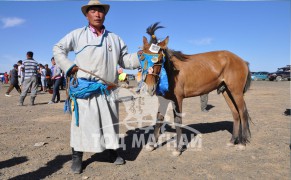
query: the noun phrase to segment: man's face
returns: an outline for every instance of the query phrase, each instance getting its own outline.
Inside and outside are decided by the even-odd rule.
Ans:
[[[105,19],[105,12],[103,7],[97,6],[92,6],[94,7],[90,7],[86,15],[87,18],[90,24],[91,25],[96,28],[98,28],[98,29],[102,27]]]
[[[52,65],[55,65],[56,64],[54,59],[51,60]]]

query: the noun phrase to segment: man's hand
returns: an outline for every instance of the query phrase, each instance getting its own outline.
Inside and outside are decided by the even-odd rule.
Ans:
[[[73,75],[76,73],[77,73],[78,69],[79,70],[78,66],[74,66],[70,71],[68,74],[68,76]]]

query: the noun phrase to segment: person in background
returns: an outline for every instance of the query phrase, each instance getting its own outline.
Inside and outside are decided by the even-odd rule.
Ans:
[[[18,83],[21,88],[24,79],[23,70],[22,60],[20,60],[17,62],[18,68]]]
[[[52,74],[52,78],[51,78],[53,82],[53,95],[51,101],[47,104],[52,104],[60,102],[60,94],[59,89],[61,82],[61,70],[58,65],[57,66],[54,58],[53,56],[51,59],[52,66],[51,69]],[[57,100],[54,99],[58,98],[57,99]]]
[[[65,90],[66,90],[66,89],[67,83],[66,85],[67,81],[66,83],[67,79],[65,75],[64,71],[62,71],[62,75],[63,79],[62,84],[62,88],[60,89]]]
[[[205,95],[201,95],[200,98],[201,106],[201,110],[202,112],[206,112],[207,113],[208,112],[207,108],[208,100],[208,94],[203,94]]]
[[[138,70],[136,78],[137,76],[136,80],[137,78],[137,86],[136,93],[140,93],[140,90],[143,82],[142,79],[142,68],[140,67],[138,67]]]
[[[127,75],[124,71],[123,73],[123,68],[119,67],[118,70],[118,75],[119,73],[118,78],[118,79],[120,82],[124,82],[127,84],[122,84],[121,87],[126,87],[126,89],[129,85],[129,81],[127,77]]]
[[[44,90],[43,89],[41,84],[41,78],[40,67],[40,63],[37,68],[37,82],[39,86],[40,84],[41,88],[40,91]]]
[[[45,64],[46,76],[47,87],[46,88],[50,90],[52,85],[51,74],[51,70],[48,66],[48,64]]]
[[[83,152],[92,152],[99,153],[107,150],[109,155],[109,159],[117,165],[125,164],[123,158],[118,154],[119,142],[119,108],[116,95],[116,87],[109,84],[107,82],[118,84],[118,74],[117,69],[118,65],[124,68],[130,69],[137,68],[140,64],[137,53],[128,54],[127,50],[127,46],[119,36],[107,30],[104,25],[105,17],[110,7],[108,4],[103,4],[97,0],[91,0],[88,4],[83,6],[81,10],[84,15],[89,22],[87,26],[72,31],[59,41],[53,48],[53,53],[57,64],[65,72],[67,76],[76,76],[79,85],[74,87],[70,86],[70,91],[76,88],[78,92],[89,91],[90,88],[84,89],[78,91],[78,87],[82,87],[91,84],[95,87],[96,91],[90,93],[89,98],[81,97],[76,99],[72,96],[69,97],[74,101],[74,109],[78,108],[78,114],[75,115],[76,111],[72,112],[71,133],[71,139],[70,144],[72,148],[72,164],[71,168],[74,173],[78,174],[82,172],[82,160]],[[74,63],[67,58],[70,51],[78,51],[75,57]],[[88,73],[81,69],[92,72],[106,81],[105,83]]]
[[[64,90],[64,89],[65,85],[64,87],[65,82],[64,84],[65,81],[64,74],[62,70],[61,71],[61,75],[60,86],[60,90]]]
[[[4,74],[4,83],[7,84],[8,84],[9,80],[9,75],[6,71]]]
[[[41,79],[42,91],[44,92],[48,91],[46,90],[47,86],[46,73],[46,71],[45,67],[41,64],[40,65],[40,71]]]
[[[10,93],[15,87],[16,89],[17,90],[19,94],[21,94],[21,90],[18,84],[18,66],[19,65],[15,64],[14,63],[13,68],[10,72],[10,85],[5,94],[5,96],[10,97],[11,97]]]
[[[18,105],[21,106],[23,106],[23,104],[29,90],[29,89],[31,90],[30,99],[30,105],[35,105],[35,99],[37,95],[37,86],[38,88],[37,76],[38,62],[33,59],[33,53],[32,51],[28,51],[26,55],[27,59],[23,61],[24,75],[24,79],[22,87],[22,93],[21,93]]]

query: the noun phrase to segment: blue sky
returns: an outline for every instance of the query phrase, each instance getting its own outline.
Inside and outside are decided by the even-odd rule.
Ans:
[[[130,53],[138,51],[138,47],[142,45],[142,36],[149,36],[144,32],[148,26],[156,22],[160,22],[165,28],[157,31],[156,36],[162,39],[169,35],[170,40],[168,45],[170,49],[179,50],[187,54],[192,54],[217,50],[228,50],[233,52],[250,63],[251,71],[266,71],[273,72],[279,67],[290,64],[290,1],[172,1],[162,1],[101,1],[111,5],[110,10],[106,17],[105,25],[107,29],[117,34],[126,42]],[[69,32],[73,30],[87,25],[87,21],[81,12],[80,7],[89,1],[0,1],[0,40],[1,44],[0,53],[0,72],[9,71],[16,62],[20,59],[25,59],[25,55],[27,51],[34,51],[34,57],[39,63],[50,64],[50,59],[52,56],[52,47],[56,43]],[[74,55],[71,52],[69,57],[73,60]],[[136,71],[127,71],[131,73]]]

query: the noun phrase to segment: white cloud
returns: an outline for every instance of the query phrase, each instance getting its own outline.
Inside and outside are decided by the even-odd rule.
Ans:
[[[22,24],[26,21],[25,20],[20,18],[14,17],[8,17],[6,18],[2,18],[0,19],[2,23],[3,23],[2,28],[8,28],[17,26]]]
[[[213,38],[207,37],[205,38],[204,38],[193,40],[189,40],[189,43],[197,46],[209,45],[212,44],[213,40]]]

